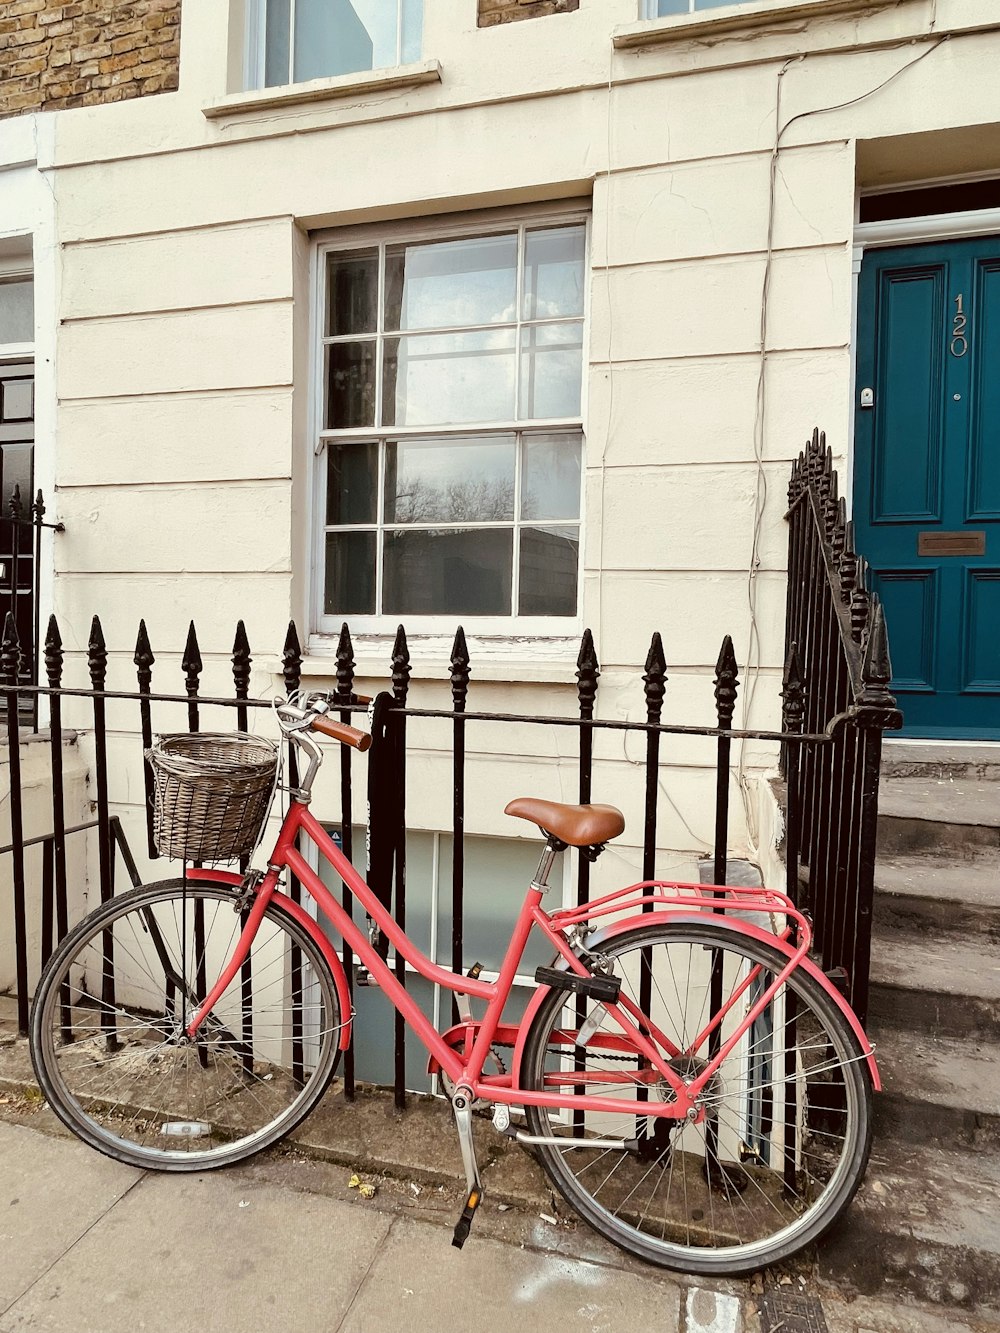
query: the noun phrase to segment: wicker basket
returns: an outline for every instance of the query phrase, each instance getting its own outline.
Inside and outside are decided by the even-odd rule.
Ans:
[[[230,861],[251,853],[257,845],[276,785],[279,752],[273,742],[243,733],[198,733],[163,736],[146,753],[155,777],[154,840],[161,855],[189,861],[213,862]]]

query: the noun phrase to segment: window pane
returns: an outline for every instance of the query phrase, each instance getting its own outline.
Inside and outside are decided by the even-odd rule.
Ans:
[[[372,614],[375,609],[376,532],[347,531],[327,533],[326,540],[325,614],[340,616]]]
[[[671,16],[690,12],[691,8],[691,0],[658,0],[658,4],[656,10],[656,16],[660,17]],[[725,0],[726,3],[731,3],[735,0]]]
[[[327,445],[327,525],[374,523],[377,519],[378,459],[378,443]]]
[[[468,522],[495,522],[513,519],[516,441],[512,434],[489,439],[470,437],[446,442],[421,441],[389,443],[386,447],[385,523]]]
[[[32,343],[34,338],[33,280],[29,278],[23,280],[0,283],[0,343]]]
[[[372,251],[364,254],[347,256],[329,255],[328,260],[328,289],[327,334],[331,336],[351,334],[375,333],[377,325],[378,285],[378,252]]]
[[[373,426],[375,418],[375,367],[376,345],[374,341],[331,344],[327,348],[328,382],[326,424],[327,429]]]
[[[488,969],[498,971],[523,897],[535,873],[543,842],[540,834],[535,839],[523,840],[466,836],[464,840],[464,954],[467,966],[478,960]],[[454,841],[451,835],[441,834],[438,877],[438,961],[447,967],[451,965],[452,913],[452,864]],[[519,970],[522,975],[532,976],[537,966],[551,964],[553,947],[539,931],[532,931]],[[407,892],[409,888],[409,868],[407,864]]]
[[[573,323],[522,328],[521,373],[519,419],[541,419],[578,416],[581,408],[582,364],[582,324]]]
[[[511,529],[485,529],[445,530],[396,530],[385,534],[383,611],[393,615],[435,614],[450,615],[510,615],[513,535]]]
[[[383,395],[383,425],[440,425],[479,421],[510,421],[514,414],[515,331],[511,330],[486,330],[474,333],[413,336],[385,339]]]
[[[385,326],[387,330],[429,329],[510,322],[515,321],[517,245],[516,234],[458,240],[428,244],[390,246],[386,253],[386,301]]]
[[[577,226],[529,232],[526,237],[522,318],[533,319],[582,316],[584,309],[584,265],[585,227]]]
[[[294,50],[295,81],[301,81],[367,70],[396,63],[395,18],[397,0],[306,0],[296,0]],[[385,60],[385,35],[391,31],[391,55]]]
[[[521,529],[519,603],[518,614],[536,616],[572,616],[576,614],[578,577],[579,531],[576,527],[527,527]]]
[[[402,63],[410,63],[420,60],[422,52],[422,26],[423,0],[402,0]]]
[[[581,460],[580,438],[577,433],[527,436],[522,445],[521,501],[520,518],[525,519],[566,519],[579,517]]]
[[[267,0],[265,22],[265,86],[281,86],[290,83],[289,62],[290,48],[289,44],[290,32],[290,0]]]

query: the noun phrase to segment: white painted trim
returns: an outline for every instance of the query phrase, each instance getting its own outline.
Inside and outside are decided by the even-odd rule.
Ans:
[[[391,89],[441,82],[442,73],[440,61],[428,60],[394,68],[360,72],[309,81],[292,85],[233,94],[215,100],[201,107],[207,119],[217,119],[248,112],[272,110],[314,102],[381,92]]]
[[[853,241],[857,250],[886,247],[893,245],[970,238],[994,234],[1000,235],[1000,208],[896,219],[856,224]]]
[[[659,18],[651,16],[650,11],[656,7],[652,0],[647,0],[642,9],[643,19],[638,23],[619,28],[613,34],[613,44],[618,49],[646,47],[672,42],[708,38],[724,33],[746,31],[780,22],[800,21],[872,10],[878,6],[889,8],[917,0],[742,0],[718,9],[702,10]]]

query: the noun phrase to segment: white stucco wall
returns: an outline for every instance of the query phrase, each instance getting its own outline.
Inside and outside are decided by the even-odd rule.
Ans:
[[[48,385],[46,439],[66,531],[56,547],[55,600],[68,650],[67,671],[80,677],[91,613],[102,614],[112,683],[128,684],[138,618],[145,617],[157,656],[156,687],[175,688],[188,619],[197,620],[208,686],[226,687],[234,623],[243,616],[257,657],[252,690],[274,691],[276,655],[288,616],[308,624],[309,479],[308,400],[309,232],[321,228],[582,196],[592,199],[590,314],[587,330],[585,592],[579,625],[592,627],[604,668],[599,715],[642,717],[641,668],[653,629],[662,632],[670,677],[664,717],[681,722],[713,720],[711,675],[722,634],[732,633],[743,677],[751,654],[751,724],[777,723],[784,605],[784,501],[789,463],[815,422],[825,427],[840,462],[849,456],[852,348],[852,243],[858,142],[891,152],[891,137],[931,131],[920,160],[926,177],[949,175],[949,133],[974,125],[984,171],[1000,159],[999,34],[992,0],[926,0],[796,8],[790,20],[670,41],[670,23],[649,24],[650,46],[614,45],[614,34],[635,25],[638,0],[583,0],[577,13],[477,30],[474,0],[426,0],[424,57],[441,63],[441,80],[296,104],[277,97],[241,110],[232,98],[239,4],[188,0],[183,9],[181,91],[129,103],[60,113],[40,159],[55,201],[62,270],[56,386]],[[508,797],[526,792],[575,798],[572,734],[551,729],[502,738],[470,731],[469,831],[512,833],[499,811]],[[470,707],[572,712],[574,648],[567,643],[476,648]],[[677,738],[664,744],[661,871],[687,867],[711,843],[712,744]],[[639,863],[643,780],[638,741],[601,737],[594,795],[623,806],[631,829],[598,868],[598,882]],[[447,764],[429,730],[411,768],[411,821],[445,828],[450,808]],[[443,646],[413,639],[415,703],[445,701]],[[758,838],[744,823],[735,774],[732,850],[745,853]],[[750,742],[741,757],[751,775],[771,765],[772,750]],[[133,769],[137,748],[123,715],[116,763]],[[365,675],[388,660],[385,645],[356,644]],[[307,671],[324,679],[323,644],[314,643]]]

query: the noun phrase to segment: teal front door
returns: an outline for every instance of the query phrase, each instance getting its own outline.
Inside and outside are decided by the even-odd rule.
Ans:
[[[885,606],[893,668],[892,688],[905,715],[905,734],[913,736],[1000,739],[1000,237],[868,251],[862,266],[859,295],[854,507],[856,548],[871,564],[873,584]]]

